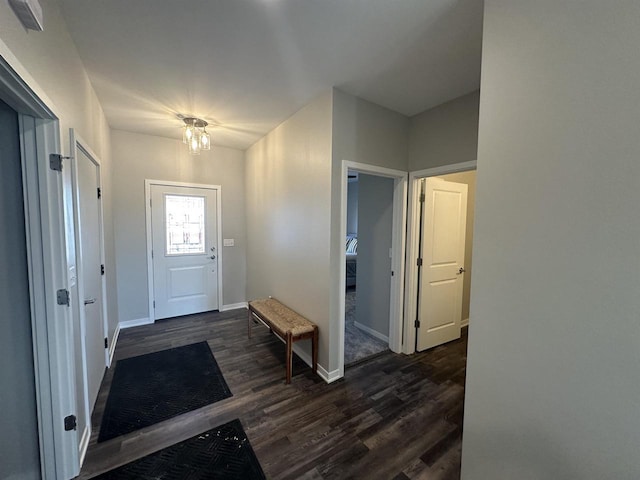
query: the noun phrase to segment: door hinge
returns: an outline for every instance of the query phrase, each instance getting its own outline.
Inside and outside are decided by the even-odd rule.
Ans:
[[[101,264],[100,269],[101,275],[105,275],[105,268],[104,264]]]
[[[419,200],[421,204],[425,202],[425,195],[426,194],[422,193],[421,192]]]
[[[156,306],[156,303],[154,299],[153,303],[153,307],[155,310]]]
[[[152,201],[151,197],[149,201],[150,207],[151,209],[152,207]]]
[[[151,257],[154,258],[154,253],[152,248],[151,253]]]
[[[63,159],[70,159],[71,157],[64,156],[60,154],[50,154],[49,157],[49,163],[50,169],[56,171],[61,172],[63,167]]]
[[[394,271],[391,271],[391,276],[394,276]]]
[[[420,328],[420,322],[419,320],[415,320],[414,324],[415,328]]]
[[[107,349],[108,347],[108,339],[106,336],[104,339],[104,348]]]
[[[77,419],[75,415],[70,415],[64,418],[64,427],[65,431],[69,431],[76,430],[77,428]]]
[[[57,300],[57,304],[60,305],[64,305],[69,306],[70,304],[70,295],[68,290],[65,289],[61,289],[56,292]]]
[[[422,258],[418,258],[417,261],[417,266],[419,266],[419,267],[423,265],[423,260]]]
[[[97,189],[97,198],[100,199],[101,199],[101,189],[99,186]]]

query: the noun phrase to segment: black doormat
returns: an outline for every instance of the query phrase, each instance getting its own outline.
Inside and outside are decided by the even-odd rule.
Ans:
[[[121,360],[117,362],[99,433],[98,442],[117,437],[232,396],[207,342],[202,342],[194,344]]]
[[[250,444],[239,420],[235,419],[228,423],[120,467],[94,478],[105,480],[126,480],[130,479],[147,480],[155,479],[172,480],[202,480],[206,479],[227,480],[251,480],[266,479],[259,462]]]

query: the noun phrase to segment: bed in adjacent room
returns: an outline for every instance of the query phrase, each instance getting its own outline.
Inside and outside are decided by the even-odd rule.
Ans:
[[[352,287],[356,285],[357,257],[357,237],[352,235],[348,235],[346,239],[346,287]]]

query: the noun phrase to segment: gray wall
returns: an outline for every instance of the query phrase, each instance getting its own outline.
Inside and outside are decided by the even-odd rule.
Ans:
[[[339,338],[338,320],[341,314],[339,302],[340,294],[340,250],[344,250],[345,240],[340,234],[341,211],[340,206],[342,161],[346,160],[400,170],[407,171],[407,158],[409,119],[403,115],[333,88],[333,100],[331,186],[331,297],[330,301],[331,323],[335,327],[332,331],[332,345],[336,347],[331,356],[332,360],[331,368],[338,368],[339,354],[338,350]]]
[[[190,156],[183,141],[114,130],[112,134],[114,173],[117,180],[113,185],[115,194],[114,209],[118,283],[119,315],[121,321],[148,318],[148,293],[144,183],[147,179],[222,185],[222,238],[235,238],[235,247],[222,247],[223,298],[219,305],[228,305],[246,301],[246,245],[244,175],[245,171],[243,152],[233,149],[214,146],[207,152],[203,152],[198,156]]]
[[[360,174],[359,179],[359,194],[358,211],[359,227],[356,287],[356,321],[361,324],[376,331],[385,336],[389,336],[391,269],[391,259],[389,254],[392,243],[392,232],[394,180],[389,178]]]
[[[408,170],[412,171],[469,161],[477,160],[479,100],[479,92],[476,91],[433,108],[410,118],[408,157]]]
[[[358,229],[358,180],[354,181],[349,181],[348,186],[347,211],[347,234],[353,234],[357,235]]]
[[[40,472],[33,350],[31,330],[30,304],[20,154],[17,114],[0,100],[0,163],[2,170],[0,177],[0,223],[3,227],[0,239],[0,325],[2,331],[0,338],[0,458],[0,479],[31,479],[40,478]]]
[[[319,326],[319,367],[328,370],[330,329],[329,316],[329,238],[331,207],[331,131],[332,96],[330,91],[317,98],[280,125],[246,151],[247,224],[248,240],[247,256],[248,274],[248,300],[272,295]],[[310,352],[308,342],[301,342],[301,346]]]
[[[484,34],[474,255],[462,463],[462,479],[640,479],[640,380],[640,224],[638,213],[640,202],[640,151],[638,86],[640,82],[639,30],[640,4],[637,0],[561,2],[554,0],[485,0]]]

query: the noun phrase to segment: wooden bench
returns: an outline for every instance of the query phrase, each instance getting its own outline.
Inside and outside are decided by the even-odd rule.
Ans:
[[[317,373],[318,337],[318,327],[310,321],[287,307],[275,299],[270,298],[249,301],[248,335],[251,339],[252,327],[252,319],[257,319],[266,326],[286,343],[286,383],[290,384],[292,373],[292,361],[293,343],[300,340],[307,339],[312,339],[312,367],[313,373]]]

